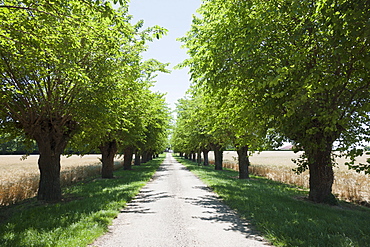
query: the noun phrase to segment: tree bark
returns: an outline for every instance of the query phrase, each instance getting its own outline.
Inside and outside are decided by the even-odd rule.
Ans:
[[[151,155],[152,155],[150,151],[144,151],[142,154],[142,163],[145,163],[151,160]]]
[[[147,161],[151,161],[153,158],[153,152],[152,151],[148,151],[147,156]]]
[[[211,146],[214,152],[215,162],[215,170],[223,170],[223,153],[222,146],[218,144],[212,144]]]
[[[207,149],[203,149],[203,157],[204,155],[203,159],[204,157],[203,164],[205,166],[209,166],[209,160],[208,156],[209,150]]]
[[[148,151],[147,155],[148,153],[147,160],[147,161],[151,161],[153,158],[153,152],[152,151]]]
[[[137,152],[136,150],[135,155],[134,165],[137,166],[141,164],[140,152],[138,150]]]
[[[248,153],[248,146],[243,146],[238,149],[237,150],[238,156],[239,174],[239,179],[249,179],[249,165],[250,165]]]
[[[196,155],[194,151],[192,151],[191,154],[191,161],[196,162]]]
[[[146,163],[147,161],[147,153],[148,152],[144,151],[142,153],[141,159],[141,163]]]
[[[123,166],[124,170],[132,170],[132,164],[134,148],[132,147],[126,147],[124,150],[124,159]]]
[[[40,176],[39,187],[37,195],[37,199],[47,201],[49,202],[61,200],[62,196],[60,180],[60,157],[64,150],[70,138],[72,133],[76,128],[76,122],[62,118],[47,118],[40,121],[37,126],[32,125],[25,129],[27,135],[36,140],[40,155],[38,160],[38,164],[40,172]]]
[[[53,201],[57,201],[61,200],[62,196],[60,180],[60,157],[63,151],[64,150],[55,150],[58,149],[52,146],[50,138],[55,140],[55,138],[44,137],[42,142],[38,141],[37,142],[40,154],[38,161],[38,164],[40,172],[40,176],[39,187],[37,195],[37,200]]]
[[[313,148],[313,150],[305,151],[308,159],[308,163],[310,176],[309,181],[310,186],[309,199],[314,202],[335,205],[338,203],[335,197],[332,193],[332,186],[334,179],[334,175],[332,165],[331,154],[332,150],[332,143],[324,149]]]
[[[201,150],[199,149],[197,153],[197,157],[196,160],[198,165],[201,165]]]
[[[102,160],[101,158],[102,164],[102,178],[106,178],[108,179],[113,178],[114,164],[114,158],[118,149],[117,148],[117,144],[116,140],[112,140],[114,141],[109,141],[99,146],[99,148],[102,154]]]

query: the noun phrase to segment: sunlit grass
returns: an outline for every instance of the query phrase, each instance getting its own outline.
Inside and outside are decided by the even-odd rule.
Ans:
[[[213,167],[203,167],[184,159],[177,158],[183,163],[194,173],[198,176],[220,196],[231,208],[235,210],[244,218],[250,220],[257,229],[270,241],[276,246],[356,246],[361,247],[366,246],[370,246],[370,226],[369,222],[370,216],[370,209],[343,202],[340,202],[340,206],[336,207],[312,203],[306,200],[307,192],[301,189],[264,178],[254,176],[249,180],[241,180],[237,179],[238,173],[231,170],[215,171]]]
[[[65,201],[54,204],[48,204],[37,202],[34,198],[15,205],[0,208],[0,246],[85,246],[107,231],[107,227],[118,214],[121,209],[138,193],[140,189],[152,176],[163,160],[164,156],[139,166],[135,166],[133,170],[129,171],[125,171],[121,170],[114,173],[115,179],[101,179],[97,177],[89,179],[68,187],[63,190]]]
[[[281,182],[304,188],[309,188],[309,172],[307,171],[301,174],[297,174],[292,170],[298,166],[292,162],[292,159],[297,159],[300,153],[295,153],[291,151],[265,151],[259,154],[254,154],[250,157],[251,165],[249,170],[252,174],[268,178],[272,180]],[[350,160],[343,158],[336,158],[338,165],[333,168],[334,172],[333,194],[337,196],[340,199],[364,205],[370,205],[370,176],[363,173],[358,173],[353,170],[349,170],[345,163],[345,162]],[[238,170],[237,158],[237,153],[228,151],[230,152],[224,152],[224,161],[223,166],[231,169]],[[358,158],[358,163],[365,163],[369,155],[364,155]],[[211,158],[211,162],[213,162],[212,157]]]

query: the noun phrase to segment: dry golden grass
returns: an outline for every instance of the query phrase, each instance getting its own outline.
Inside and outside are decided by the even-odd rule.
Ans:
[[[255,175],[266,177],[270,179],[304,188],[309,188],[309,175],[307,171],[299,175],[292,171],[292,169],[297,167],[291,160],[299,157],[300,153],[295,153],[291,151],[265,151],[263,152],[253,154],[250,158],[251,165],[250,168],[250,172]],[[333,186],[333,193],[339,198],[343,200],[359,203],[370,203],[370,175],[367,175],[350,170],[344,164],[347,160],[343,158],[339,158],[335,161],[339,164],[334,169],[335,180]],[[237,152],[224,152],[224,166],[238,171],[237,160]],[[357,162],[362,163],[366,163],[366,159],[369,158],[369,155],[365,155],[358,158]],[[213,155],[210,151],[210,160],[214,160]]]
[[[0,155],[0,206],[12,204],[31,197],[35,196],[37,192],[39,180],[39,171],[37,163],[38,155],[31,155],[26,158],[28,159],[22,160],[22,155]],[[86,155],[82,157],[75,155],[70,157],[62,156],[61,163],[61,182],[62,186],[71,184],[90,176],[100,174],[101,168],[101,163],[99,159],[102,155]],[[115,163],[116,169],[122,165],[119,159],[116,159]]]

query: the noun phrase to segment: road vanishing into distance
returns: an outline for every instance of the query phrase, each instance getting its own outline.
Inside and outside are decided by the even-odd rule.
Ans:
[[[168,152],[166,158],[150,182],[145,186],[134,200],[122,211],[109,228],[109,232],[95,241],[91,246],[108,247],[117,247],[121,246],[130,247],[196,247],[228,247],[271,246],[260,236],[248,227],[248,222],[241,220],[231,209],[224,205],[210,189],[194,175],[174,159]]]

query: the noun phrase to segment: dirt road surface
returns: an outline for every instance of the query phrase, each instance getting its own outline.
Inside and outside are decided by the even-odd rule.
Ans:
[[[119,215],[114,221],[107,234],[96,240],[92,245],[106,247],[110,246],[139,247],[190,247],[194,246],[205,247],[222,247],[271,246],[249,228],[248,223],[242,220],[230,209],[222,203],[212,191],[194,175],[178,162],[168,153],[164,162],[149,183],[144,187],[136,198]]]

